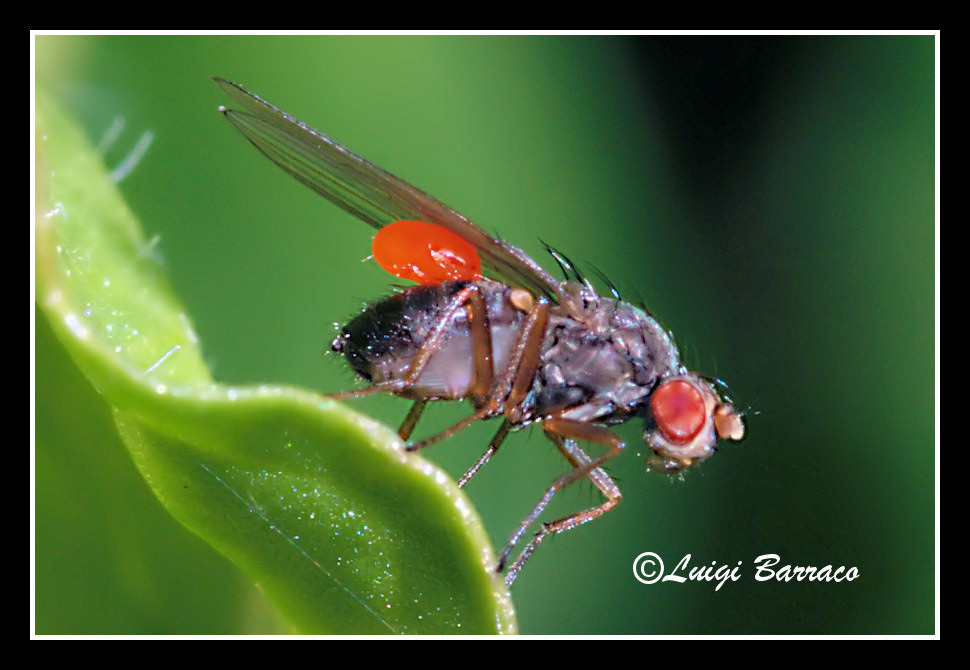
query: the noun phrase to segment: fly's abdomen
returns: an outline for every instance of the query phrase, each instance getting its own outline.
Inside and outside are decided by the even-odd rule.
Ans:
[[[373,384],[404,379],[421,349],[458,295],[470,282],[448,281],[437,285],[410,287],[402,292],[372,304],[345,326],[332,345],[333,350],[341,353],[359,376]],[[474,383],[474,363],[476,354],[469,330],[467,312],[462,306],[444,326],[444,336],[416,381],[401,391],[401,395],[412,398],[458,399],[468,396]],[[471,282],[478,287],[484,300],[492,343],[491,355],[494,374],[499,375],[506,365],[525,314],[510,303],[509,296],[511,289],[504,285],[490,280]]]

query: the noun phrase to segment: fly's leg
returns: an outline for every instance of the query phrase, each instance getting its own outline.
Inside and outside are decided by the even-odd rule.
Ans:
[[[487,315],[484,302],[479,287],[472,285],[468,285],[456,294],[447,305],[431,333],[420,348],[406,375],[402,378],[378,383],[363,388],[327,394],[331,398],[341,400],[351,399],[378,393],[401,393],[414,386],[420,377],[434,353],[439,350],[446,336],[446,332],[459,310],[467,309],[483,316],[470,319],[472,343],[478,357],[478,348],[488,346],[487,351],[483,355],[491,359],[490,331],[487,326]],[[399,430],[410,434],[425,407],[420,399],[413,407]],[[476,372],[482,368],[476,360]],[[477,388],[479,384],[477,380],[473,388]]]
[[[469,285],[455,295],[444,311],[431,334],[422,345],[404,378],[375,384],[365,388],[329,394],[332,399],[348,399],[381,392],[401,393],[415,384],[426,367],[432,355],[440,348],[447,329],[460,309],[466,309],[475,360],[474,381],[471,391],[472,398],[476,400],[485,396],[492,383],[492,356],[491,333],[488,324],[486,306],[480,290],[477,286]],[[408,440],[425,408],[428,399],[422,398],[415,401],[397,433],[402,440]]]
[[[458,482],[458,487],[462,489],[477,472],[494,454],[510,432],[512,425],[507,419],[501,425],[498,431],[491,441],[487,449],[472,468],[470,468]]]
[[[468,320],[475,365],[471,395],[476,404],[485,396],[491,386],[493,373],[491,332],[488,324],[487,309],[480,291],[474,287],[470,287],[465,306]],[[428,401],[426,398],[416,400],[398,431],[402,440],[407,441],[416,425]],[[450,314],[446,314],[439,324],[447,325]]]
[[[538,363],[540,350],[551,306],[548,300],[540,298],[530,309],[505,370],[496,384],[492,385],[486,396],[473,414],[438,434],[418,443],[408,446],[408,450],[415,451],[448,437],[477,421],[497,415],[505,406],[508,420],[517,423],[509,413],[521,414],[518,407],[532,383]],[[514,395],[519,399],[511,403],[507,401]],[[487,461],[491,455],[488,451],[482,458]],[[504,437],[501,430],[498,436]],[[480,355],[476,351],[476,359]]]
[[[468,301],[465,306],[474,360],[473,382],[470,395],[474,403],[477,407],[488,394],[493,382],[493,347],[486,305],[480,290],[476,286],[476,290],[469,294]]]
[[[551,307],[547,301],[540,300],[532,309],[522,336],[519,338],[513,359],[514,363],[510,363],[508,373],[514,372],[510,387],[504,384],[497,387],[496,402],[504,397],[506,423],[518,424],[522,422],[524,412],[523,404],[529,391],[532,387],[541,356],[541,349]],[[536,319],[530,319],[534,315]]]
[[[529,544],[510,566],[505,578],[506,585],[511,585],[524,564],[543,540],[547,537],[586,523],[612,509],[620,500],[621,492],[613,481],[600,466],[621,451],[624,446],[623,441],[605,427],[574,420],[553,417],[543,421],[543,427],[547,435],[574,468],[571,472],[557,480],[546,492],[509,541],[499,558],[496,572],[502,571],[512,550],[528,529],[542,513],[554,495],[559,491],[582,478],[588,478],[605,497],[607,502],[543,525]],[[575,440],[596,442],[609,448],[607,453],[593,459],[575,444]]]
[[[428,401],[429,400],[423,398],[415,401],[398,431],[399,436],[404,442],[408,440]]]
[[[476,463],[457,483],[461,489],[495,453],[511,430],[512,426],[521,422],[523,414],[523,403],[532,384],[540,358],[540,350],[548,315],[547,310],[545,314],[539,313],[535,322],[528,332],[527,336],[520,338],[521,346],[521,360],[511,384],[511,388],[505,401],[505,419],[484,453]],[[500,384],[497,388],[505,388],[505,384]],[[510,363],[509,370],[514,369]]]
[[[607,500],[603,504],[577,513],[553,522],[545,524],[509,568],[505,577],[506,586],[511,586],[521,569],[543,539],[586,523],[612,509],[620,501],[621,493],[617,485],[602,468],[593,468],[587,476]],[[576,457],[575,466],[580,467],[590,463],[589,456],[578,447],[573,440],[567,439],[560,448],[563,454],[574,453]]]
[[[488,323],[486,306],[480,290],[475,287],[469,287],[465,308],[467,315],[474,359],[474,381],[470,395],[477,404],[487,393],[492,383],[492,350],[491,333]],[[426,398],[417,399],[397,432],[403,441],[407,441],[416,425],[428,401]],[[442,318],[438,325],[447,325],[453,315],[449,309],[447,314]],[[410,374],[412,384],[417,377]],[[427,360],[421,366],[427,365]]]

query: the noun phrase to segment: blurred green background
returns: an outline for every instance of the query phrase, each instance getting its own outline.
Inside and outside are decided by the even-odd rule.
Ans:
[[[366,259],[372,231],[287,177],[252,149],[216,111],[224,100],[210,76],[232,79],[497,232],[555,270],[539,238],[587,268],[600,268],[632,301],[642,300],[674,333],[689,366],[728,381],[738,404],[748,410],[748,436],[678,482],[645,471],[639,426],[621,427],[630,447],[609,468],[625,494],[620,506],[600,520],[545,542],[513,587],[523,634],[928,634],[934,631],[935,530],[934,369],[934,37],[300,37],[38,36],[35,77],[98,139],[118,116],[127,125],[105,157],[114,166],[147,129],[155,143],[121,188],[156,247],[194,321],[217,379],[237,383],[283,382],[331,392],[355,383],[342,361],[326,353],[335,328],[394,282]],[[35,621],[36,633],[271,633],[285,630],[244,575],[173,521],[149,493],[114,432],[106,406],[74,369],[39,318],[36,338]],[[515,435],[466,489],[499,547],[566,464],[536,428]],[[670,568],[689,553],[692,566],[741,564],[739,581],[641,584],[632,577],[633,558],[651,550]],[[856,566],[861,576],[851,583],[758,582],[752,562],[767,552],[781,555],[782,564]],[[457,477],[479,456],[496,426],[477,426],[425,453]],[[361,410],[397,425],[409,405],[392,397],[355,402]],[[586,483],[564,493],[553,507],[564,514],[598,502]],[[427,434],[468,412],[465,406],[438,405],[418,431]]]

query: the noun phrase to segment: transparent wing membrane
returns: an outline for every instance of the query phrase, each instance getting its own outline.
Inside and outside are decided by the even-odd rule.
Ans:
[[[492,236],[463,216],[424,192],[351,152],[336,142],[234,83],[215,77],[215,82],[240,108],[220,108],[227,119],[260,151],[290,175],[346,211],[377,228],[399,220],[420,220],[446,227],[474,245],[490,275],[554,299],[559,299],[559,283],[521,250]]]

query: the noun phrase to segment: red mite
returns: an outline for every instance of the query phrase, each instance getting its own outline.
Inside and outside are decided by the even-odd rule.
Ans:
[[[396,221],[378,230],[372,244],[372,253],[377,263],[388,272],[402,279],[414,281],[419,284],[432,285],[451,280],[475,281],[482,279],[481,261],[474,246],[446,228],[421,221]]]
[[[624,449],[625,443],[608,428],[638,417],[644,422],[643,441],[652,453],[647,464],[660,473],[674,474],[708,459],[720,439],[739,440],[745,435],[743,417],[720,391],[722,385],[684,368],[671,336],[649,313],[614,296],[603,297],[557,253],[552,254],[572,279],[557,281],[523,251],[489,234],[460,214],[233,83],[217,78],[216,83],[239,105],[238,109],[219,108],[234,127],[279,167],[338,206],[378,229],[373,245],[374,258],[388,272],[418,284],[368,306],[342,329],[331,345],[370,386],[331,395],[342,400],[384,391],[415,401],[398,432],[408,441],[428,401],[470,399],[476,411],[444,432],[407,445],[413,451],[450,436],[476,421],[501,417],[501,424],[484,453],[458,483],[463,487],[495,453],[511,431],[537,422],[571,467],[551,485],[502,550],[495,568],[510,586],[529,557],[545,538],[581,525],[614,508],[622,492],[601,466]],[[540,525],[528,545],[508,564],[511,554],[557,492],[586,477],[606,499],[601,504]],[[597,444],[603,453],[593,456],[580,443]]]

